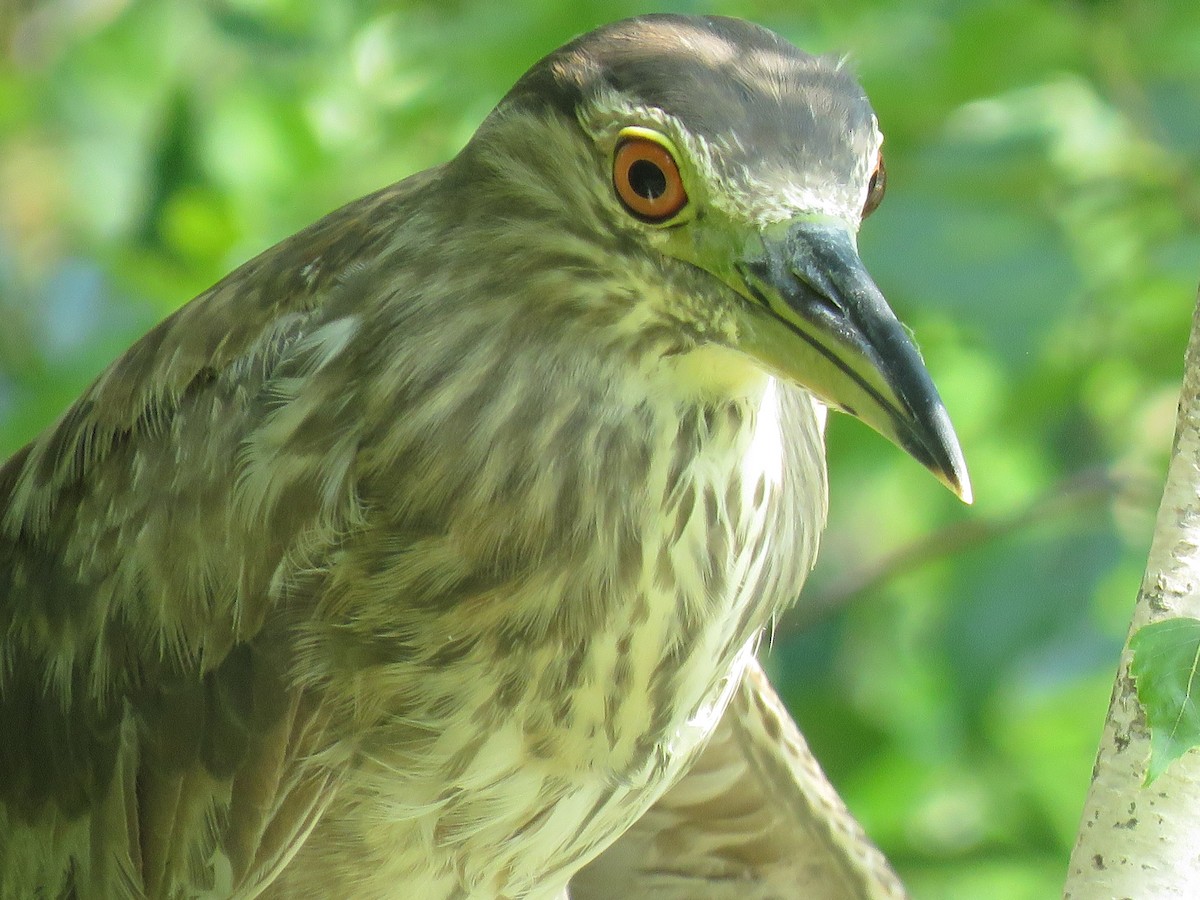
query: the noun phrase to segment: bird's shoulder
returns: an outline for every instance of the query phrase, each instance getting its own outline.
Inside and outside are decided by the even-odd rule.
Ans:
[[[252,258],[155,326],[105,369],[53,425],[10,458],[0,470],[0,526],[5,534],[37,533],[73,484],[80,483],[110,455],[135,451],[146,434],[158,434],[194,397],[213,391],[221,381],[268,375],[290,341],[297,339],[350,278],[370,265],[392,234],[408,200],[437,173],[431,169],[347,204]]]

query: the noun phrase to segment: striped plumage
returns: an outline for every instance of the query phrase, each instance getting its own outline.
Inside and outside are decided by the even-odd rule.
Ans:
[[[738,688],[762,627],[794,598],[814,556],[825,507],[822,404],[801,386],[772,375],[739,344],[747,298],[671,247],[682,231],[655,230],[623,213],[612,194],[606,157],[628,119],[674,131],[718,207],[766,227],[786,209],[825,215],[860,206],[878,131],[852,80],[834,63],[808,57],[744,23],[664,17],[619,24],[545,60],[520,82],[458,158],[349,205],[252,260],[160,325],[116,361],[59,421],[0,471],[0,897],[549,897],[633,823],[687,770]],[[824,161],[828,191],[778,168],[781,150],[753,171],[727,122],[691,122],[680,91],[716,65],[742,77],[738,98],[768,69],[775,113],[740,117],[761,131],[782,110],[807,110],[808,156]],[[679,70],[639,96],[628,80],[675,57]],[[715,51],[753,48],[746,62]],[[817,104],[795,86],[815,85]]]
[[[571,900],[791,900],[904,900],[907,894],[882,855],[870,842],[827,780],[763,671],[752,662],[697,762],[629,830],[571,881]]]

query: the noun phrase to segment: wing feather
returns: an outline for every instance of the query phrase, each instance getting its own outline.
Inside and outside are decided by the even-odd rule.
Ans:
[[[326,321],[330,304],[353,305],[353,283],[391,238],[406,197],[432,176],[427,172],[343,208],[249,262],[145,335],[105,371],[57,423],[0,467],[0,735],[0,896],[173,896],[202,888],[252,896],[312,826],[329,793],[327,780],[287,773],[307,749],[294,741],[314,739],[313,710],[290,685],[285,648],[288,623],[279,601],[287,565],[314,551],[310,531],[319,506],[305,499],[248,522],[236,498],[245,441],[277,410],[277,382],[304,368],[296,350]],[[325,505],[349,500],[331,489]]]

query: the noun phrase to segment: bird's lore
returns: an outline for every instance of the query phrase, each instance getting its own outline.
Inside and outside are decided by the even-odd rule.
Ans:
[[[822,786],[751,656],[764,625],[795,599],[815,554],[825,506],[824,407],[850,410],[969,498],[966,470],[946,413],[916,351],[857,257],[855,231],[883,194],[881,134],[863,92],[837,59],[808,56],[766,30],[732,19],[653,16],[613,23],[546,56],[515,85],[456,158],[344,207],[245,264],[134,344],[57,422],[0,468],[0,897],[556,898],[705,897],[705,885],[737,884],[738,898],[801,895],[819,872],[899,891],[865,838],[801,820]]]

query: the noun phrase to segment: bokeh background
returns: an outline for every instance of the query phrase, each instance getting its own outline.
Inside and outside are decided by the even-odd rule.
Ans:
[[[887,132],[889,197],[860,235],[864,259],[902,317],[914,328],[959,430],[976,485],[976,506],[964,508],[917,466],[855,421],[831,422],[832,506],[822,557],[796,612],[777,626],[769,665],[818,755],[856,813],[898,867],[917,900],[1046,898],[1059,894],[1122,639],[1139,582],[1169,448],[1182,358],[1200,265],[1200,3],[1002,0],[648,3],[461,0],[398,3],[271,0],[0,0],[0,455],[15,449],[49,423],[102,367],[146,328],[240,262],[343,202],[452,155],[511,82],[534,60],[574,35],[610,19],[657,9],[739,15],[770,26],[808,50],[848,52]]]

